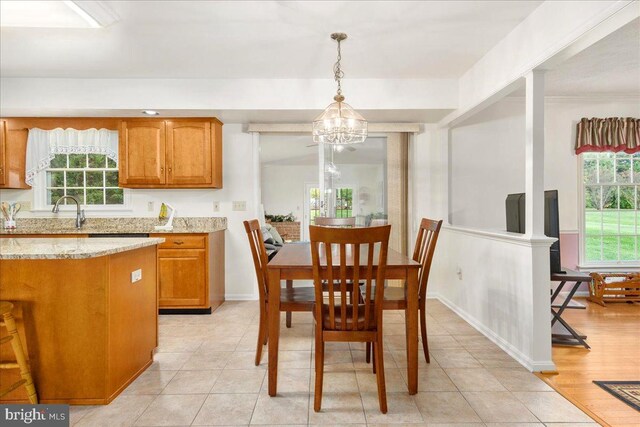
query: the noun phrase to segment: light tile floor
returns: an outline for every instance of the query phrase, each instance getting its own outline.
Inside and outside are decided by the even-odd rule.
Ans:
[[[385,367],[389,412],[384,414],[379,413],[375,377],[365,359],[364,345],[360,344],[338,343],[327,344],[322,412],[313,412],[314,365],[312,317],[310,313],[293,313],[293,328],[284,328],[284,313],[281,331],[277,397],[272,398],[267,395],[267,361],[266,346],[260,367],[253,365],[258,326],[258,302],[227,302],[211,315],[160,315],[159,347],[152,366],[108,406],[75,406],[70,409],[73,426],[168,426],[349,424],[353,426],[399,424],[446,426],[561,426],[566,427],[595,425],[591,419],[523,367],[437,300],[428,300],[428,322],[431,363],[427,365],[420,352],[419,379],[419,394],[408,396],[406,385],[406,361],[403,313],[396,311],[385,312]]]

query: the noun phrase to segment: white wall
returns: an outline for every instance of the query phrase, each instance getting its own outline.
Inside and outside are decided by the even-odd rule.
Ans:
[[[513,97],[498,102],[452,130],[452,171],[451,178],[452,224],[461,226],[497,230],[505,230],[504,200],[508,193],[524,192],[524,164],[525,158],[524,135],[524,99]],[[578,158],[574,151],[576,123],[583,117],[640,117],[640,100],[627,98],[619,99],[583,99],[549,98],[545,103],[545,189],[559,189],[560,227],[562,231],[577,232],[579,215],[578,196]]]
[[[228,299],[244,299],[253,298],[257,293],[252,260],[242,221],[256,217],[256,207],[254,201],[254,179],[251,166],[254,155],[252,136],[243,132],[241,124],[224,124],[223,129],[223,176],[224,188],[219,190],[204,189],[200,190],[150,190],[134,189],[128,190],[131,198],[131,211],[110,214],[91,212],[87,213],[88,221],[94,216],[157,216],[161,201],[171,203],[178,211],[178,216],[227,216],[228,229],[225,233],[225,269],[226,295]],[[32,200],[32,190],[0,190],[0,199],[15,201]],[[248,210],[241,212],[231,211],[231,201],[246,201]],[[54,216],[49,212],[21,212],[19,216]],[[155,202],[156,212],[149,212],[146,205],[150,201]],[[213,212],[213,201],[220,201],[220,212]],[[73,213],[64,213],[59,215],[73,216]]]

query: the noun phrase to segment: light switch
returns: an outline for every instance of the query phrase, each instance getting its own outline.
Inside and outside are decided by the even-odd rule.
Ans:
[[[235,211],[246,211],[246,201],[233,201],[232,204],[232,210]]]
[[[142,270],[140,269],[134,270],[136,271],[131,272],[131,283],[135,283],[141,280],[142,278]]]

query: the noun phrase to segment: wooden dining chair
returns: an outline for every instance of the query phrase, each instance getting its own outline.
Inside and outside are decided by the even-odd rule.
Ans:
[[[356,218],[354,217],[337,218],[333,217],[314,217],[314,224],[317,226],[343,227],[354,227],[356,224]]]
[[[428,343],[426,321],[426,294],[429,275],[438,237],[443,221],[424,218],[421,221],[419,230],[413,252],[413,260],[421,264],[418,280],[419,286],[419,300],[420,324],[422,342],[423,350],[426,362],[430,364],[430,358],[428,348]],[[384,296],[383,310],[405,310],[407,306],[405,287],[385,287]],[[371,356],[370,345],[366,344],[366,362],[369,363]],[[374,363],[374,370],[377,368]]]
[[[390,230],[390,226],[366,228],[334,228],[315,226],[310,226],[311,253],[312,257],[316,304],[314,309],[315,331],[315,390],[314,409],[317,413],[321,408],[323,381],[325,342],[364,342],[373,344],[374,349],[380,411],[386,414],[387,406],[383,359],[382,305],[375,302],[383,300],[384,286],[374,286],[384,283]],[[364,282],[361,295],[359,286],[353,287],[355,304],[347,303],[348,282],[359,283]],[[327,300],[322,297],[325,284],[329,289]]]
[[[267,344],[268,338],[267,312],[269,295],[268,294],[268,276],[267,271],[268,257],[262,237],[259,221],[256,219],[243,222],[250,244],[256,274],[258,283],[260,312],[260,319],[255,362],[256,367],[260,364],[262,353],[262,347]],[[297,287],[295,288],[288,283],[286,289],[281,290],[280,303],[280,311],[287,312],[287,326],[290,326],[290,313],[296,311],[312,311],[314,306],[315,296],[314,288],[310,287]]]

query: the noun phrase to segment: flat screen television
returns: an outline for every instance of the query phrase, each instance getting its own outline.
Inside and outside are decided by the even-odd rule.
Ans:
[[[558,190],[546,190],[544,196],[544,214],[545,220],[544,227],[546,236],[558,239],[550,246],[550,269],[551,273],[562,273],[561,267],[559,233],[559,215]],[[506,214],[507,231],[524,234],[525,232],[525,204],[526,202],[524,193],[508,194],[505,202]]]

